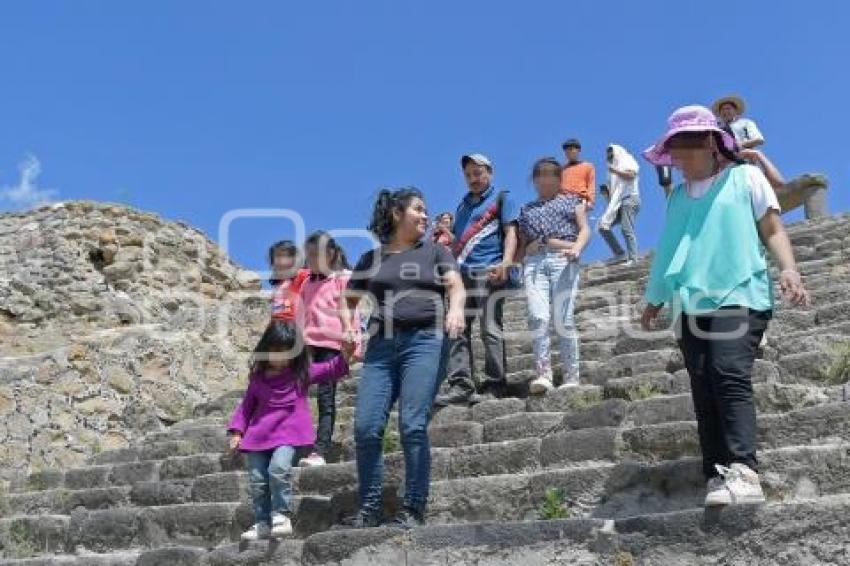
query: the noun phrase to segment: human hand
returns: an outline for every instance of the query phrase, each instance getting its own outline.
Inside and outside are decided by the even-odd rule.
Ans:
[[[808,292],[804,287],[800,273],[794,269],[784,269],[780,274],[779,280],[782,296],[794,306],[810,306],[810,297]]]
[[[647,304],[641,316],[641,325],[644,331],[649,331],[653,330],[653,326],[663,306],[664,305],[655,305]]]
[[[359,334],[355,329],[348,327],[343,330],[341,342],[342,348],[342,353],[347,363],[353,359],[357,350],[359,339],[360,339]]]
[[[562,250],[563,255],[571,261],[578,261],[579,258],[582,251],[582,247],[574,243],[570,243],[567,247]]]
[[[451,339],[455,339],[459,337],[465,329],[465,319],[463,311],[460,309],[450,309],[447,314],[446,319],[445,329],[448,335]]]
[[[499,285],[503,284],[507,281],[508,275],[508,270],[509,266],[505,263],[501,263],[490,268],[488,272],[488,280],[492,283]]]

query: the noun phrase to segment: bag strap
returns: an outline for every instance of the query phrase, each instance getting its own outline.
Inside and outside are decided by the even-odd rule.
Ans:
[[[456,239],[452,247],[452,251],[456,257],[460,256],[467,243],[485,227],[493,218],[497,218],[501,227],[501,208],[500,193],[497,197],[497,201],[486,210],[479,219],[465,230],[460,237]]]
[[[503,214],[504,202],[506,198],[506,194],[510,191],[506,190],[500,190],[497,195],[497,208],[498,212],[497,217],[499,224],[499,237],[502,244],[503,249],[504,247],[504,228],[505,224],[503,218]]]

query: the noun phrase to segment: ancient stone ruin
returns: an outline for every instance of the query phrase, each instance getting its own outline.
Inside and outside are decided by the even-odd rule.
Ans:
[[[358,371],[341,385],[337,431],[339,463],[296,471],[296,537],[275,542],[238,543],[238,535],[253,522],[242,463],[225,453],[225,420],[243,393],[246,355],[268,313],[257,279],[228,260],[206,237],[189,227],[124,207],[70,203],[25,214],[0,216],[0,330],[3,358],[0,367],[0,461],[5,487],[0,503],[0,564],[137,565],[358,564],[369,565],[490,564],[849,564],[850,556],[850,391],[850,214],[807,221],[788,227],[814,306],[806,310],[778,309],[755,369],[762,473],[769,504],[705,512],[695,423],[682,360],[669,330],[646,336],[635,334],[639,297],[648,271],[646,259],[635,268],[592,266],[585,268],[578,317],[582,334],[582,386],[536,398],[487,401],[470,408],[449,407],[432,417],[433,477],[428,526],[406,532],[386,527],[354,531],[329,528],[356,508],[356,479],[351,432]],[[507,307],[510,380],[526,381],[533,367],[523,299],[517,296]],[[384,446],[387,457],[386,512],[394,511],[403,464],[393,417]]]
[[[777,195],[783,214],[803,206],[805,219],[816,219],[828,215],[827,198],[828,180],[825,175],[814,173],[807,173],[794,178],[776,190]]]

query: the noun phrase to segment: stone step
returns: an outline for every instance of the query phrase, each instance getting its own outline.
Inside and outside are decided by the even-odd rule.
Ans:
[[[658,464],[626,462],[620,464],[598,463],[580,467],[539,470],[526,473],[483,476],[432,482],[428,510],[429,524],[450,524],[483,521],[531,520],[545,518],[544,505],[548,490],[561,490],[567,511],[574,517],[615,518],[632,516],[641,512],[665,512],[701,506],[705,495],[705,483],[699,458],[685,458]],[[850,475],[836,470],[850,471],[850,446],[842,445],[798,446],[760,452],[761,474],[767,497],[771,501],[784,501],[850,492]],[[339,493],[330,507],[336,518],[349,515],[356,510],[356,498]],[[388,490],[388,495],[396,500],[387,506],[395,509],[398,505],[399,490]],[[316,521],[299,513],[298,520]]]
[[[579,305],[582,293],[592,294],[592,307],[576,307],[576,321],[580,328],[610,320],[619,320],[626,314],[626,319],[634,320],[642,305],[642,294],[644,282],[638,288],[616,289],[606,293],[599,289],[580,289],[579,294]],[[822,259],[811,262],[802,262],[799,267],[807,287],[813,290],[824,290],[825,279],[830,280],[834,286],[835,280],[834,272],[847,260],[839,256],[832,258]],[[522,292],[519,298],[504,310],[503,320],[507,328],[519,330],[526,326],[528,314],[527,305],[523,303]],[[773,271],[773,281],[778,281],[778,273]],[[825,297],[829,298],[835,297],[834,293]]]
[[[641,260],[636,266],[627,268],[617,265],[588,264],[582,266],[581,291],[622,287],[629,288],[637,282],[644,280],[648,276],[650,264],[648,260]],[[818,273],[827,268],[840,264],[843,243],[847,236],[828,238],[823,240],[813,241],[814,236],[807,233],[803,238],[806,243],[794,244],[797,262],[802,273]],[[603,307],[607,303],[606,299],[595,297],[585,305],[580,297],[577,311]],[[506,313],[516,308],[518,301],[521,297],[521,292],[516,299],[506,301]],[[847,227],[842,224],[838,231]]]
[[[13,485],[11,492],[15,493],[63,488],[70,489],[86,489],[107,486],[129,486],[140,482],[191,478],[200,475],[242,469],[241,458],[222,451],[215,453],[200,453],[187,456],[174,456],[159,460],[99,465],[70,469],[65,472],[57,471],[32,473],[22,485]]]
[[[433,448],[453,447],[484,442],[519,439],[528,436],[539,437],[540,427],[549,424],[557,413],[572,428],[587,428],[595,426],[619,426],[624,423],[651,424],[673,420],[689,420],[694,417],[689,393],[663,395],[664,391],[635,385],[632,402],[613,398],[603,402],[601,389],[592,387],[556,390],[543,397],[489,401],[468,409],[441,411],[436,414],[429,430]],[[755,397],[759,410],[767,412],[784,411],[841,398],[838,394],[831,396],[822,390],[805,386],[759,383],[764,380],[756,370]],[[198,469],[204,473],[213,473],[223,469],[238,469],[239,464],[223,454],[200,453],[192,456],[172,457],[164,460],[157,470],[142,469],[142,480],[156,474],[158,479],[180,479],[197,475]],[[109,482],[114,470],[104,466],[69,471],[64,486],[73,488],[92,487]],[[343,409],[338,416],[336,440],[342,446],[341,453],[343,460],[354,459],[352,410]],[[386,448],[388,452],[397,452],[400,448],[397,430],[397,417],[393,414],[388,424],[387,434],[394,438]],[[765,362],[757,367],[771,368]],[[658,376],[676,380],[673,375]],[[140,477],[135,474],[128,474],[131,479]],[[547,413],[536,417],[535,412]],[[217,447],[223,449],[223,443]]]
[[[665,513],[647,514],[612,520],[572,518],[543,521],[489,521],[455,525],[429,525],[405,531],[384,527],[375,529],[330,531],[311,536],[304,543],[302,562],[308,565],[344,563],[353,566],[388,566],[400,564],[562,564],[566,556],[586,564],[739,564],[749,563],[772,564],[843,564],[850,538],[846,528],[846,517],[850,510],[850,495],[836,495],[803,502],[773,503],[761,506],[737,506],[707,511],[701,508]]]
[[[110,553],[93,553],[85,552],[73,555],[52,555],[36,558],[0,560],[0,566],[187,566],[208,566],[265,565],[300,566],[303,542],[298,540],[284,540],[275,542],[273,548],[266,542],[223,545],[210,552],[196,547],[170,546],[159,549]]]
[[[478,419],[483,414],[488,418],[476,423],[472,411],[451,412],[440,418],[442,411],[435,416],[430,429],[433,447],[455,447],[483,437],[483,442],[492,442],[537,437],[550,428],[557,415],[573,429],[603,426],[619,426],[625,423],[648,424],[680,420],[692,420],[694,416],[687,381],[682,385],[683,374],[680,374],[678,384],[671,387],[670,394],[660,389],[642,389],[638,386],[633,398],[619,398],[614,395],[606,396],[604,400],[600,397],[598,388],[583,388],[555,390],[543,397],[530,398],[524,403],[520,400],[490,401],[479,406]],[[764,376],[756,372],[757,381],[754,387],[754,396],[759,412],[774,412],[787,411],[844,399],[840,391],[800,385],[767,383]],[[347,458],[353,457],[353,446],[344,452]],[[344,436],[340,441],[354,444],[350,436]],[[676,377],[665,373],[674,382]],[[679,387],[686,393],[676,393]],[[772,368],[766,363],[759,367]]]
[[[204,475],[192,479],[143,482],[130,487],[114,488],[96,488],[75,490],[61,489],[10,494],[5,497],[0,518],[41,515],[73,515],[74,511],[87,510],[93,511],[120,508],[141,508],[214,503],[229,503],[240,504],[235,512],[240,528],[251,524],[252,510],[247,481],[247,472],[235,471]],[[302,537],[328,528],[334,523],[327,520],[332,511],[330,497],[312,495],[304,497],[298,494],[293,497],[295,516],[302,517],[296,527],[296,533]],[[121,497],[104,498],[104,490],[120,491]]]
[[[539,437],[500,441],[449,449],[432,449],[432,475],[434,480],[442,480],[525,472],[554,467],[574,466],[584,462],[614,462],[625,459],[653,462],[699,455],[695,421],[689,420],[653,423],[654,417],[625,428],[618,426],[602,426],[598,422],[591,428],[570,428],[570,415],[554,428]],[[823,442],[845,442],[850,439],[850,405],[842,402],[815,406],[780,414],[763,414],[758,417],[760,449],[808,444],[819,440]],[[350,490],[357,483],[354,462],[344,462],[316,468],[302,469],[297,476],[298,491],[303,494],[333,495]],[[385,455],[388,482],[398,482],[403,470],[403,456],[398,452]],[[614,411],[614,423],[621,416]]]
[[[542,397],[485,401],[472,407],[448,407],[435,413],[430,428],[433,448],[448,448],[526,438],[539,438],[559,422],[566,428],[616,427],[631,424],[640,425],[694,419],[689,392],[664,396],[661,390],[645,389],[639,384],[626,391],[637,391],[636,398],[648,392],[654,396],[634,399],[603,398],[604,391],[597,387],[583,387],[555,390]],[[167,480],[180,480],[242,468],[241,460],[225,453],[223,443],[217,446],[218,452],[203,452],[154,460],[91,466],[59,472],[31,475],[28,482],[12,491],[34,491],[59,488],[74,490],[107,486],[117,487]],[[820,403],[842,399],[841,392],[805,386],[767,383],[772,365],[765,363],[756,365],[755,400],[761,412],[786,411]],[[346,461],[353,458],[353,410],[340,409],[336,440],[343,445],[342,456]],[[397,419],[394,415],[389,422],[387,434],[395,436],[395,441],[387,447],[388,453],[397,453],[400,447],[397,437]],[[217,433],[213,424],[188,426],[204,437]],[[96,496],[104,499],[126,497],[123,492],[105,490]],[[95,498],[82,506],[96,507],[99,499]],[[664,374],[658,377],[675,382],[676,376]]]
[[[833,324],[829,324],[791,333],[768,336],[768,344],[774,347],[783,355],[795,354],[824,348],[836,343],[850,340],[850,321],[843,321]]]
[[[586,311],[576,317],[580,340],[583,344],[600,340],[610,341],[623,335],[636,337],[640,340],[653,339],[640,329],[639,317],[642,307],[642,302],[633,297],[627,305],[611,299],[611,305],[602,310]],[[817,307],[827,307],[843,298],[835,289],[834,277],[830,276],[820,279],[818,275],[806,276],[804,281],[808,290],[815,293],[813,305]],[[784,313],[807,312],[815,312],[796,308],[790,308],[779,301],[781,296],[777,285],[777,309],[772,326],[773,330],[790,326],[794,328],[804,328],[815,323],[815,314],[804,316]],[[526,310],[517,308],[504,316],[506,342],[529,343],[532,335],[528,332],[528,315]],[[845,313],[836,313],[834,317],[846,317]],[[557,337],[552,331],[553,340]],[[792,320],[785,321],[786,316]]]
[[[141,559],[143,552],[128,550],[112,553],[96,553],[82,552],[72,555],[46,555],[42,557],[11,559],[5,560],[0,557],[0,566],[138,566],[143,565],[152,566],[156,564],[165,564],[161,562],[151,562],[145,559]],[[169,562],[169,564],[181,564],[178,562]]]
[[[627,517],[642,513],[666,512],[701,506],[705,495],[705,479],[702,474],[700,457],[693,457],[652,464],[637,462],[624,462],[612,467],[606,483],[606,490],[590,513],[595,517]],[[761,450],[758,455],[760,476],[767,498],[772,501],[790,501],[850,492],[850,447],[845,443],[837,444],[807,445]]]
[[[32,552],[70,553],[79,546],[91,551],[102,553],[125,549],[160,547],[166,545],[184,545],[210,549],[224,543],[237,541],[240,533],[253,523],[253,516],[238,503],[194,503],[151,507],[122,507],[100,510],[77,509],[69,515],[34,515],[0,519],[0,531],[5,546],[10,542],[26,546]]]
[[[295,539],[282,539],[271,543],[262,541],[253,543],[225,544],[207,553],[204,559],[198,566],[302,566],[303,541]],[[171,562],[161,561],[159,562],[151,562],[149,566],[172,564]]]
[[[130,505],[132,488],[128,486],[114,486],[95,488],[84,487],[76,489],[59,488],[40,491],[33,491],[17,493],[12,493],[5,495],[0,503],[0,517],[9,517],[17,515],[35,515],[39,514],[70,515],[73,510],[78,508],[93,509],[105,509]]]

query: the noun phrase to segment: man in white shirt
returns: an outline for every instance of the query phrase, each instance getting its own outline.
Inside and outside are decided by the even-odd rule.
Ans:
[[[635,224],[635,219],[640,207],[638,180],[639,167],[637,162],[625,148],[616,144],[610,144],[607,149],[607,156],[609,175],[609,182],[603,194],[608,198],[608,206],[599,221],[598,229],[614,255],[613,261],[626,261],[625,265],[632,266],[636,264],[638,251]],[[620,224],[626,246],[625,251],[612,231],[615,224]]]
[[[718,99],[712,106],[713,112],[721,122],[730,127],[739,145],[743,149],[752,149],[763,144],[764,140],[763,136],[754,121],[748,118],[743,117],[746,107],[745,101],[740,97],[735,95],[731,95]]]

